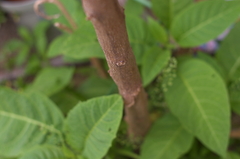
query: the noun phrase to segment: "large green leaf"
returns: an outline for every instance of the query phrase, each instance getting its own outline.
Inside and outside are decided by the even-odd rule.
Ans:
[[[72,77],[74,70],[74,68],[63,68],[65,67],[59,68],[52,68],[48,67],[50,68],[44,68],[37,76],[32,85],[31,85],[26,89],[29,91],[38,91],[43,93],[49,96],[54,94],[61,90],[62,89],[67,85],[68,85]]]
[[[0,88],[0,97],[1,101],[0,106],[0,156],[7,157],[16,157],[23,153],[23,152],[36,145],[45,144],[59,144],[62,140],[62,135],[61,133],[63,121],[63,116],[54,104],[48,99],[44,96],[39,94],[34,93],[25,95],[17,93],[9,89],[4,88]]]
[[[37,146],[28,151],[22,155],[19,159],[66,159],[66,158],[63,153],[61,149],[61,148],[55,146],[49,145],[45,145],[41,146]]]
[[[178,118],[181,123],[191,132],[196,135],[199,140],[210,149],[220,155],[224,157],[226,153],[228,142],[230,127],[230,109],[228,95],[224,82],[216,71],[203,61],[195,59],[189,59],[180,63],[177,72],[177,77],[173,79],[173,84],[165,94],[167,102],[171,110]]]
[[[208,54],[199,52],[197,55],[197,59],[198,58],[204,61],[215,69],[223,79],[226,79],[226,73],[223,69],[219,63],[215,58]]]
[[[193,139],[193,135],[187,132],[177,119],[172,115],[168,114],[155,122],[147,136],[141,148],[141,159],[176,159],[178,158],[189,150],[191,146]]]
[[[193,3],[193,0],[153,0],[152,3],[152,7],[153,11],[160,20],[165,24],[167,28],[170,28],[172,20],[172,19],[184,9],[188,6]]]
[[[174,37],[180,46],[185,47],[191,47],[199,45],[204,43],[216,37],[220,34],[230,25],[237,19],[240,13],[240,1],[209,0],[205,1],[202,1],[191,6],[182,12],[174,18],[171,28],[171,32]]]
[[[64,46],[61,46],[63,55],[77,59],[87,59],[92,57],[103,58],[105,57],[99,43],[98,42],[96,35],[96,34],[91,23],[87,21],[85,21],[78,30],[66,38],[62,44]]]
[[[240,78],[240,46],[238,42],[239,41],[240,33],[240,23],[237,23],[226,38],[225,38],[220,47],[217,53],[217,58],[218,60],[222,65],[228,73],[228,79],[233,80]]]
[[[117,95],[110,96],[106,96],[93,99],[78,104],[74,109],[70,111],[66,120],[65,127],[66,137],[67,141],[71,146],[75,152],[81,153],[81,155],[87,158],[92,159],[101,159],[106,153],[110,147],[112,141],[116,136],[117,131],[122,117],[123,102],[121,96]]]
[[[146,54],[143,59],[142,68],[143,84],[145,86],[147,85],[154,80],[154,79],[168,63],[171,57],[171,54],[170,50],[163,50],[159,47],[155,46],[156,47],[152,47]]]

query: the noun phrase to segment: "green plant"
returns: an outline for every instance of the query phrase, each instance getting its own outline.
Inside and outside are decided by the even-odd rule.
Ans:
[[[152,0],[151,4],[146,1],[139,1],[127,0],[124,12],[116,0],[82,0],[82,4],[77,1],[57,0],[52,1],[40,0],[35,7],[36,11],[39,5],[44,3],[45,10],[47,15],[41,15],[52,20],[56,27],[62,30],[62,34],[53,40],[46,50],[46,41],[33,43],[42,56],[41,60],[48,64],[37,66],[41,69],[31,85],[23,81],[24,85],[12,84],[17,87],[18,92],[2,87],[0,89],[0,126],[0,158],[18,158],[22,159],[33,158],[105,159],[198,159],[234,159],[240,158],[239,141],[234,137],[238,137],[239,132],[230,128],[234,123],[231,117],[231,112],[237,119],[240,111],[240,91],[239,87],[240,71],[240,58],[238,41],[240,34],[240,25],[238,21],[240,9],[240,1],[208,0],[197,2],[190,0],[173,1],[169,0]],[[197,48],[201,45],[215,38],[231,26],[230,32],[213,54],[204,53]],[[54,67],[47,61],[59,55],[71,63],[89,64],[89,58],[93,65],[93,57],[98,63],[94,68],[72,67],[76,65]],[[96,70],[104,70],[107,63],[109,67],[109,73],[113,80],[96,76]],[[59,13],[64,15],[55,19]],[[107,62],[100,60],[106,57]],[[124,109],[125,120],[122,119]],[[76,78],[81,73],[82,78]]]

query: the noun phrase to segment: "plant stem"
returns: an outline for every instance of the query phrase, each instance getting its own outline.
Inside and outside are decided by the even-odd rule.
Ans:
[[[87,16],[87,19],[91,21],[94,27],[100,44],[105,54],[106,58],[109,68],[109,73],[117,85],[120,93],[124,99],[125,105],[125,119],[128,125],[128,129],[129,135],[135,139],[143,137],[147,132],[150,126],[150,120],[148,111],[147,106],[147,97],[145,91],[142,86],[141,78],[136,62],[134,55],[129,42],[125,22],[125,18],[123,8],[119,4],[117,0],[82,0],[83,7]]]
[[[230,137],[233,138],[240,138],[240,129],[235,129],[237,130],[232,130],[230,134]]]

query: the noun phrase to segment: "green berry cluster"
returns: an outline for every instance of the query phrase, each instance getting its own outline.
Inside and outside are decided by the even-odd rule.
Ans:
[[[162,81],[161,84],[163,91],[163,92],[167,92],[169,87],[172,86],[173,79],[177,76],[176,74],[177,62],[176,58],[172,57],[174,58],[171,58],[168,64],[168,66],[163,69],[161,78],[160,80]]]
[[[166,104],[164,98],[164,92],[168,91],[167,90],[172,84],[173,79],[176,77],[176,73],[177,61],[175,58],[171,58],[168,64],[158,76],[151,85],[146,88],[149,98],[150,111],[151,110],[155,110],[155,108],[160,108],[164,109],[166,106]]]

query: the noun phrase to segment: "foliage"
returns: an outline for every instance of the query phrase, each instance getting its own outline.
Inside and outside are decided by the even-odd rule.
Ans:
[[[143,0],[128,0],[125,6],[126,24],[130,43],[136,58],[139,69],[142,77],[143,85],[146,89],[149,97],[149,109],[153,123],[151,128],[141,144],[132,143],[127,136],[126,125],[123,119],[123,102],[120,95],[117,95],[117,88],[111,78],[104,79],[97,76],[94,68],[89,67],[89,59],[96,58],[103,60],[105,57],[96,37],[94,29],[89,21],[85,21],[85,16],[81,4],[76,0],[60,0],[78,26],[71,34],[62,29],[61,34],[49,42],[47,31],[51,23],[46,21],[40,22],[31,32],[22,26],[18,29],[21,40],[10,40],[1,51],[0,62],[4,64],[2,69],[9,70],[21,67],[25,70],[24,76],[13,80],[1,81],[0,94],[0,159],[14,158],[25,159],[31,158],[48,159],[136,159],[199,159],[205,158],[214,159],[236,159],[240,158],[239,140],[231,138],[231,125],[235,126],[231,115],[239,119],[240,111],[240,46],[238,42],[240,34],[240,25],[238,21],[240,10],[240,0],[229,1],[219,0],[205,0],[198,2],[191,0],[152,0],[151,2]],[[220,46],[210,54],[198,47],[214,39]],[[45,9],[48,15],[58,14],[59,10],[52,4],[45,4]],[[52,20],[53,23],[58,22],[70,28],[70,23],[61,15],[59,18]],[[221,42],[218,36],[228,28],[231,32]],[[59,67],[52,64],[52,60],[60,58],[62,62]],[[102,60],[104,70],[107,63]],[[12,87],[14,90],[5,87]]]
[[[78,156],[89,157],[99,159],[107,152],[116,133],[121,120],[123,103],[121,97],[118,95],[104,96],[84,102],[80,102],[75,108],[71,110],[66,120],[55,104],[42,94],[38,93],[18,93],[6,88],[1,88],[0,94],[1,102],[0,113],[1,117],[0,146],[0,156],[8,158],[14,157],[27,158],[60,158],[64,158],[69,155],[72,156]],[[69,149],[68,142],[73,149]],[[103,136],[105,136],[105,140],[101,140]],[[8,96],[12,96],[10,101]],[[78,116],[80,112],[83,116]],[[61,149],[67,149],[62,152]],[[94,110],[98,107],[98,111]],[[89,115],[89,111],[91,111],[91,115]],[[98,148],[98,153],[95,152]]]

